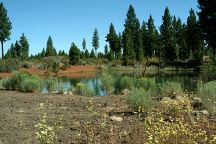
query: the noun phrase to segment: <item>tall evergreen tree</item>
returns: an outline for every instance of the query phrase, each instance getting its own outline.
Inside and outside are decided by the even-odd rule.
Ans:
[[[167,6],[164,12],[164,16],[162,17],[162,21],[163,21],[161,26],[160,28],[161,36],[163,44],[164,56],[165,59],[170,60],[175,60],[176,58],[176,51],[174,45],[174,34],[172,24],[172,16],[171,18],[170,13],[168,8]]]
[[[204,37],[207,42],[209,47],[211,47],[213,51],[213,55],[216,55],[216,1],[214,0],[198,0],[200,12],[198,13],[201,27],[204,35]]]
[[[108,45],[106,44],[104,48],[104,54],[105,58],[108,58],[109,51],[108,50]]]
[[[187,19],[187,41],[188,51],[191,52],[191,56],[192,54],[193,58],[195,58],[202,53],[202,49],[204,44],[202,38],[201,30],[198,23],[196,16],[196,15],[193,9],[191,9],[189,13],[190,14],[188,18]]]
[[[18,41],[16,41],[15,43],[14,52],[13,56],[14,54],[14,58],[20,58],[21,56],[21,47]]]
[[[140,34],[139,36],[140,30],[140,25],[139,21],[136,16],[134,7],[131,5],[130,4],[127,14],[127,18],[126,18],[124,26],[125,28],[123,32],[123,37],[122,41],[123,47],[123,56],[124,64],[127,64],[128,62],[128,60],[134,60],[135,58],[137,59],[139,58],[140,48],[141,50],[140,41]]]
[[[70,48],[69,53],[70,64],[75,65],[79,63],[80,57],[80,51],[76,45],[74,44],[76,43],[72,43]]]
[[[119,57],[118,56],[118,54],[120,50],[121,49],[119,44],[120,44],[118,35],[117,35],[113,24],[111,23],[110,25],[109,32],[106,37],[106,40],[109,44],[110,49],[114,52],[115,58]]]
[[[97,50],[99,47],[99,35],[97,29],[95,28],[92,40],[92,45],[95,50],[96,56],[97,54]]]
[[[142,40],[142,47],[143,55],[146,55],[146,52],[145,54],[147,47],[147,37],[148,39],[147,34],[147,30],[146,23],[144,20],[141,28],[141,32],[142,38],[141,36]]]
[[[154,26],[154,21],[151,15],[150,14],[147,24],[147,31],[146,36],[143,37],[146,38],[145,51],[146,56],[148,57],[152,57],[153,53],[156,49],[157,35],[156,30],[157,32],[155,25]]]
[[[49,36],[47,41],[46,52],[46,56],[53,56],[57,55],[56,49],[53,47],[53,42],[51,36]]]
[[[46,52],[44,48],[43,49],[40,55],[41,55],[41,58],[44,58],[46,56]]]
[[[96,58],[96,56],[93,48],[90,53],[90,58]]]
[[[14,58],[16,56],[13,55],[14,51],[14,45],[13,42],[5,55],[5,59]]]
[[[10,21],[8,16],[7,15],[7,11],[4,6],[2,2],[0,4],[0,39],[2,50],[2,59],[4,59],[4,48],[3,43],[8,40],[9,40],[10,37],[9,37],[11,33],[12,25]]]
[[[83,50],[85,51],[86,49],[86,42],[85,38],[83,38],[82,45]]]
[[[20,38],[19,45],[20,43],[21,51],[21,59],[25,59],[26,60],[29,56],[29,44],[27,39],[24,34],[23,32],[22,35]]]

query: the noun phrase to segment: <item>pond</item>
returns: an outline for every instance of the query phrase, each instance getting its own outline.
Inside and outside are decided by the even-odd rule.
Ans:
[[[175,82],[180,83],[183,89],[189,91],[196,91],[197,85],[199,78],[199,73],[191,72],[181,72],[179,73],[175,72],[177,73],[173,73],[167,74],[168,73],[163,73],[159,75],[148,75],[145,77],[150,78],[154,78],[157,84],[162,84],[166,82]],[[106,96],[107,94],[107,92],[102,89],[101,86],[102,85],[101,76],[100,74],[99,74],[94,77],[90,78],[69,78],[65,77],[59,78],[60,82],[60,83],[58,84],[62,86],[64,91],[68,91],[72,89],[76,86],[77,83],[83,83],[86,85],[90,88],[94,90],[97,96]],[[138,77],[136,75],[130,74],[126,76],[134,77]],[[46,86],[43,90],[44,93],[48,92]],[[121,75],[122,77],[126,75]]]

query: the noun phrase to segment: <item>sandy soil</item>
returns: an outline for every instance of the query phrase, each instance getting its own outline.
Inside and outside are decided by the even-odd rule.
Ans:
[[[88,65],[82,65],[78,66],[72,66],[68,67],[65,71],[63,70],[58,71],[58,73],[50,73],[48,74],[54,75],[56,75],[60,77],[64,77],[77,78],[81,78],[85,77],[88,78],[95,77],[97,74],[98,70],[96,66]],[[44,75],[45,75],[48,73],[44,70],[41,70],[35,67],[30,67],[32,68],[23,68],[19,69],[19,71],[23,71],[27,72],[31,74]],[[13,75],[10,73],[0,73],[0,79],[3,78]]]
[[[54,124],[60,122],[59,118],[63,115],[63,120],[60,125],[64,128],[58,131],[59,135],[57,143],[88,143],[90,136],[89,130],[91,130],[94,136],[95,143],[124,143],[128,144],[137,143],[143,143],[143,121],[139,120],[137,115],[131,114],[125,100],[125,96],[118,96],[96,97],[92,98],[88,97],[75,96],[71,95],[47,94],[32,93],[27,94],[13,91],[0,91],[0,144],[13,144],[21,143],[25,144],[32,143],[37,143],[35,136],[36,128],[34,127],[39,121],[39,112],[36,110],[39,103],[45,103],[49,126]],[[122,122],[113,121],[109,118],[114,115],[123,118]],[[104,122],[106,123],[105,127],[99,126]],[[77,137],[78,132],[81,132],[81,136]],[[90,106],[93,106],[92,110],[88,110]],[[93,101],[92,105],[88,102]],[[103,115],[106,114],[107,118]]]

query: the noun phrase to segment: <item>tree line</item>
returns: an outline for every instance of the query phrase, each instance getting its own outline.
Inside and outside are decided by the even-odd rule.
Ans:
[[[164,15],[162,17],[162,23],[159,28],[156,28],[153,17],[150,15],[147,21],[140,22],[136,15],[134,7],[131,4],[127,12],[123,32],[116,32],[113,22],[110,24],[108,33],[106,36],[106,42],[109,44],[104,46],[104,52],[97,53],[98,48],[100,47],[99,42],[99,35],[97,29],[94,30],[92,41],[92,49],[90,53],[86,47],[86,41],[84,37],[82,44],[83,50],[80,50],[75,43],[72,43],[68,54],[72,65],[81,59],[86,58],[106,58],[110,60],[122,60],[123,65],[128,65],[135,62],[142,62],[143,58],[147,60],[153,57],[157,57],[159,61],[174,62],[172,61],[184,62],[192,60],[199,63],[202,59],[204,54],[209,53],[215,55],[216,47],[216,31],[215,24],[216,19],[215,12],[216,2],[209,0],[204,1],[198,0],[200,12],[198,14],[198,19],[196,13],[192,8],[189,12],[189,15],[186,23],[183,23],[180,18],[170,14],[168,6],[164,11]],[[27,39],[23,33],[19,41],[16,41],[14,45],[13,43],[4,58],[13,58],[29,59],[29,44]],[[2,57],[4,59],[3,43],[9,39],[10,33],[12,26],[7,14],[7,12],[2,3],[0,5],[0,15],[1,19],[0,24],[0,39],[2,46]],[[66,51],[61,51],[57,52],[53,45],[51,36],[49,36],[47,43],[46,49],[43,48],[42,52],[32,57],[41,58],[49,56],[54,56],[58,55],[63,56],[67,56]]]

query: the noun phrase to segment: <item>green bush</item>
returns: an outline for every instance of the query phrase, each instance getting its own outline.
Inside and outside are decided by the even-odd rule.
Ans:
[[[74,93],[78,95],[85,96],[95,96],[96,95],[94,91],[94,90],[91,89],[86,85],[82,83],[77,83],[74,89],[73,90]]]
[[[30,76],[26,73],[24,72],[13,72],[12,77],[6,78],[3,80],[3,87],[8,90],[18,90],[18,92],[21,88],[21,85],[22,81],[26,79],[26,78]]]
[[[210,63],[208,64],[204,64],[201,68],[201,75],[200,75],[202,80],[206,82],[214,80],[216,80],[216,64],[214,63]]]
[[[28,77],[21,82],[21,87],[20,91],[23,92],[38,92],[42,91],[44,85],[43,84],[43,80],[38,76],[30,76],[32,77]]]
[[[106,91],[106,92],[110,94],[114,92],[115,88],[114,85],[115,87],[115,79],[113,75],[112,74],[104,73],[101,75],[101,81],[102,83],[101,88]]]
[[[145,89],[139,88],[141,89],[133,89],[133,91],[128,95],[127,99],[127,103],[136,111],[141,111],[139,110],[146,111],[147,111],[151,109],[154,105],[153,101],[152,100],[151,91],[146,91]]]
[[[216,113],[216,81],[211,81],[213,82],[210,82],[203,84],[203,82],[199,82],[197,88],[197,95],[202,98],[202,100],[204,104],[204,105],[210,113]]]
[[[129,76],[125,76],[121,78],[119,84],[120,84],[119,88],[120,86],[120,90],[128,89],[131,90],[135,87],[135,82],[134,78],[128,77]]]
[[[158,88],[156,94],[158,94],[162,97],[175,97],[177,94],[182,93],[183,93],[183,89],[180,83],[174,82],[167,82],[157,87]]]
[[[19,62],[16,60],[1,60],[0,63],[0,72],[11,72],[18,69],[19,66]]]
[[[156,85],[155,79],[151,78],[139,78],[141,79],[137,79],[135,85],[137,88],[144,88],[146,90],[154,89],[155,88],[157,84]]]
[[[50,78],[49,76],[46,80],[46,86],[49,93],[50,93],[57,90],[58,86],[58,79],[55,77],[50,76]]]
[[[7,90],[15,90],[23,92],[32,92],[41,91],[43,87],[43,81],[39,76],[31,75],[28,74],[24,72],[13,72],[13,73],[12,77],[9,77],[1,80],[2,85],[2,89],[3,88]]]

